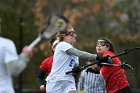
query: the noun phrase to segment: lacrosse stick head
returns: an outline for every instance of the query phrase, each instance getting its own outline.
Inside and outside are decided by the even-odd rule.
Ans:
[[[134,74],[134,68],[126,62],[123,62],[121,66],[121,68],[123,68],[125,70],[130,69]]]
[[[48,19],[47,26],[42,32],[43,37],[47,38],[48,39],[54,36],[55,34],[56,36],[56,33],[63,30],[68,24],[68,19],[64,16],[61,14],[57,13],[53,13],[49,15]]]

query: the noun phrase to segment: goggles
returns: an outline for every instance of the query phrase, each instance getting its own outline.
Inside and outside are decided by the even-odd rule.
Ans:
[[[100,45],[103,46],[109,46],[109,43],[103,40],[99,40],[96,42],[96,46]]]
[[[66,33],[66,35],[69,35],[73,37],[74,35],[76,37],[77,36],[75,31],[68,31],[70,32]]]

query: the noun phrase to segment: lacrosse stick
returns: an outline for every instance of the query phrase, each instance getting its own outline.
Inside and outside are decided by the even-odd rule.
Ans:
[[[127,63],[127,61],[123,62],[121,65],[115,64],[105,63],[101,63],[101,65],[110,66],[120,67],[121,68],[125,70],[129,69],[133,72],[131,73],[134,73],[134,70],[132,66]],[[66,75],[72,73],[76,74],[80,72],[84,69],[88,67],[98,63],[99,62],[95,62],[90,64],[80,67],[82,68],[76,67],[72,70],[67,72],[66,71]]]
[[[111,57],[112,58],[118,57],[122,55],[128,54],[130,52],[134,50],[136,50],[140,49],[140,47],[133,47],[135,48],[130,48],[126,49],[122,52],[116,55]]]
[[[99,62],[95,62],[87,65],[82,66],[81,68],[79,67],[78,66],[73,69],[73,70],[66,72],[66,75],[72,73],[76,74],[77,73],[82,71],[82,70],[87,68],[88,67],[98,63]]]
[[[100,64],[107,66],[114,66],[119,67],[125,70],[129,69],[133,72],[131,73],[134,73],[134,68],[130,65],[126,62],[128,61],[123,62],[121,65],[115,64],[103,63]]]
[[[48,39],[49,39],[54,36],[57,32],[61,31],[68,25],[68,21],[67,18],[66,18],[62,15],[57,13],[53,13],[49,16],[48,20],[47,25],[44,29],[41,30],[41,34],[40,32],[38,36],[29,46],[29,48],[32,48],[40,42],[43,38]]]
[[[80,68],[78,67],[70,71],[66,72],[66,75],[72,73],[76,73],[81,71],[86,68],[95,64],[96,64],[100,63],[96,61],[96,62],[86,65]],[[124,61],[122,65],[113,64],[105,63],[103,63],[101,62],[102,65],[115,66],[122,67],[120,68],[127,69],[125,68],[130,69],[131,69],[132,72],[134,72],[133,68],[128,64],[125,62]],[[132,51],[135,50],[140,49],[140,47],[136,47],[134,48],[130,48],[126,49],[122,52],[118,54],[117,54],[114,56],[110,57],[110,59],[121,56],[127,54]]]

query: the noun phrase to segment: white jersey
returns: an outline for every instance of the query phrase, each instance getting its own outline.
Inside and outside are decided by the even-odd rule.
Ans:
[[[47,78],[46,80],[51,82],[55,82],[61,80],[66,80],[70,81],[75,82],[75,80],[73,76],[69,74],[69,75],[64,74],[68,71],[71,71],[73,67],[77,64],[79,64],[79,63],[78,59],[79,60],[77,56],[68,54],[66,52],[67,50],[73,47],[72,45],[66,42],[60,42],[56,47],[55,49],[53,62],[51,72]]]
[[[8,39],[0,37],[0,93],[14,93],[13,85],[12,84],[12,78],[11,76],[7,70],[6,65],[4,64],[8,64],[6,63],[11,62],[15,60],[18,60],[18,57],[16,49],[14,42]]]

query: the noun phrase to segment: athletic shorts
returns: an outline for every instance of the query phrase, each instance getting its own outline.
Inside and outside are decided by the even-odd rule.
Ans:
[[[77,91],[76,90],[75,82],[68,81],[64,81],[50,82],[48,81],[46,85],[46,92],[49,93],[67,93],[72,90],[73,90]]]

